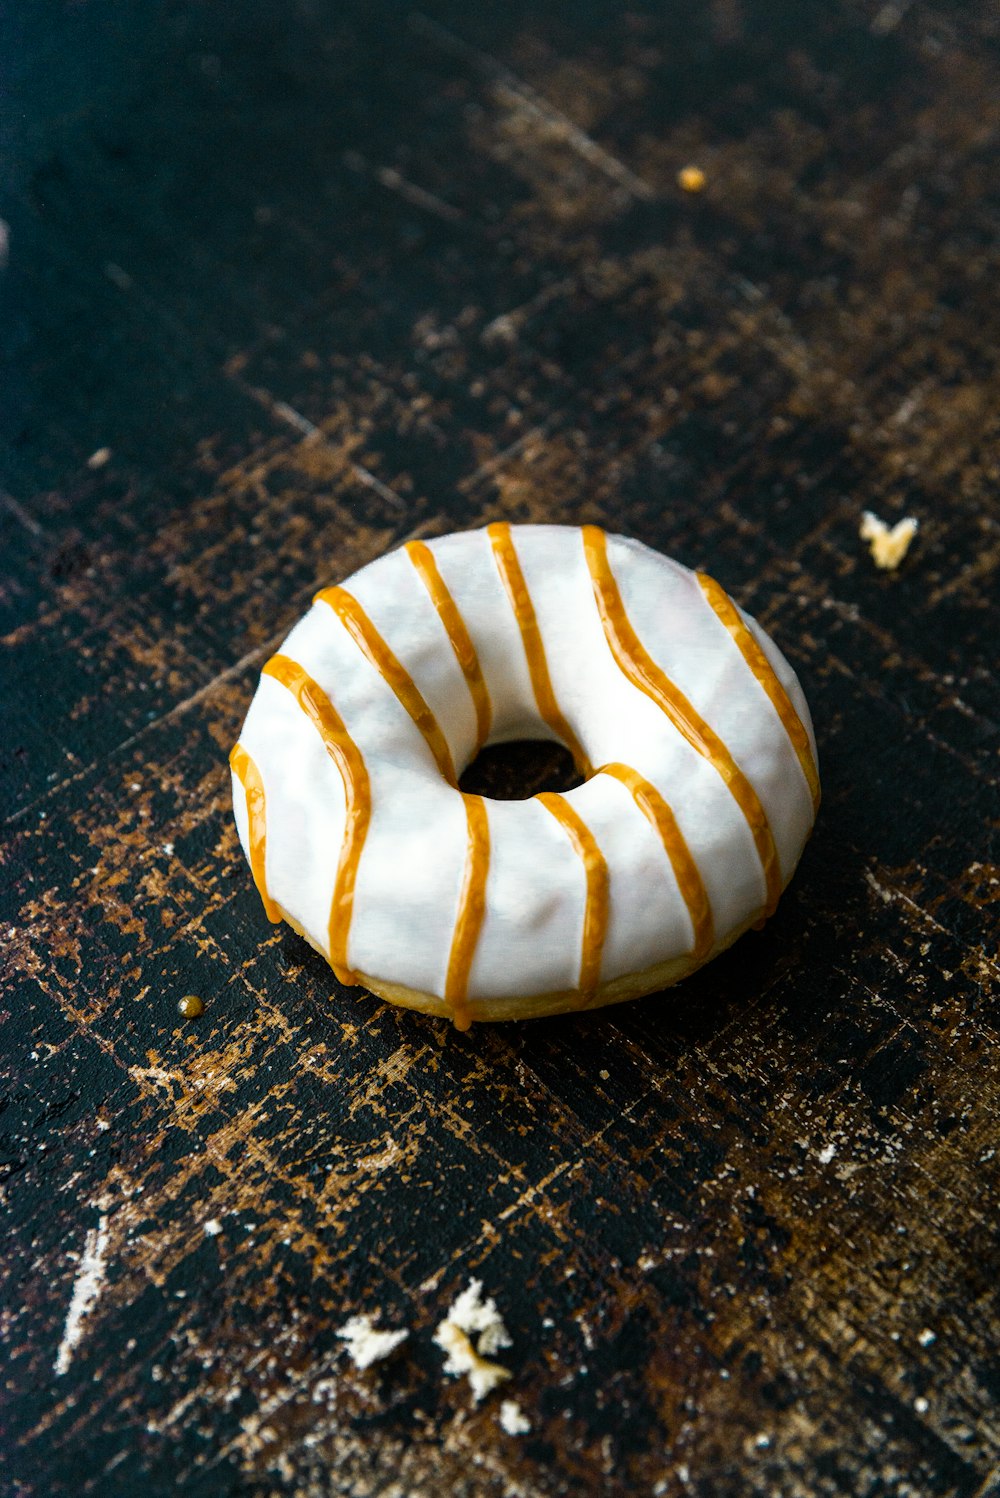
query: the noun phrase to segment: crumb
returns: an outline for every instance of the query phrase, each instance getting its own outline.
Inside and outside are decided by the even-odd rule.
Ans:
[[[896,570],[906,555],[918,529],[918,520],[913,517],[906,517],[891,527],[870,511],[864,511],[859,531],[861,539],[868,541],[873,559],[880,570]]]
[[[93,470],[100,469],[108,463],[112,455],[111,450],[107,447],[101,447],[91,454],[87,461],[87,467]]]
[[[699,166],[689,165],[681,169],[677,175],[678,184],[684,192],[694,194],[702,192],[706,184],[706,175]]]
[[[504,1400],[501,1404],[499,1416],[499,1421],[502,1428],[507,1434],[512,1436],[530,1433],[532,1426],[523,1413],[518,1403],[513,1400]]]
[[[394,1331],[380,1331],[375,1329],[369,1316],[357,1315],[352,1317],[336,1332],[336,1336],[347,1343],[347,1351],[356,1369],[363,1370],[387,1357],[410,1335],[406,1329]]]
[[[174,855],[175,844],[169,841],[162,844],[162,851],[169,856]]]
[[[448,1355],[443,1370],[450,1375],[467,1375],[475,1404],[479,1402],[499,1384],[511,1376],[508,1369],[481,1356],[466,1333],[453,1322],[447,1319],[438,1326],[434,1341]]]
[[[918,1342],[923,1347],[931,1346],[936,1340],[936,1334],[931,1330],[926,1328],[919,1333]]]
[[[829,1143],[817,1152],[817,1156],[820,1162],[824,1164],[830,1163],[836,1152],[836,1147],[831,1143]]]
[[[203,1225],[203,1233],[208,1237],[214,1237],[220,1235],[223,1231],[221,1222],[215,1218],[206,1221]]]
[[[511,1376],[507,1368],[488,1360],[487,1356],[512,1343],[493,1299],[482,1300],[482,1283],[474,1278],[465,1290],[457,1297],[444,1320],[438,1326],[433,1339],[447,1355],[443,1371],[454,1376],[465,1374],[468,1378],[474,1402],[478,1402],[500,1383]]]
[[[919,1414],[923,1414],[927,1412],[929,1408],[929,1401],[924,1396],[918,1396],[913,1403],[914,1410]]]

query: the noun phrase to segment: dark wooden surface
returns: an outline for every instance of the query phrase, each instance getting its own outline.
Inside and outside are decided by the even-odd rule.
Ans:
[[[4,817],[2,1400],[3,1493],[123,1495],[882,1495],[981,1498],[1000,1490],[1000,1365],[997,688],[1000,384],[997,11],[990,5],[893,0],[728,0],[667,4],[360,4],[94,4],[21,6],[4,56],[15,98],[5,126],[7,273],[2,625]],[[226,758],[263,662],[313,593],[403,539],[496,518],[604,522],[710,570],[772,631],[801,674],[817,723],[826,796],[815,836],[775,921],[679,990],[608,1013],[466,1034],[346,991],[300,940],[265,924],[232,828]],[[512,1333],[510,1388],[533,1428],[514,1438],[441,1371],[431,1331],[471,1275],[497,1298]],[[396,1362],[354,1373],[332,1333],[350,1313],[376,1309],[413,1332]],[[920,536],[898,574],[878,574],[856,534],[861,509],[920,517]],[[67,1350],[66,1319],[104,1222],[93,1306]],[[705,193],[685,197],[675,175],[689,161],[704,167]],[[202,1020],[182,1022],[176,1002],[192,990],[207,1000]]]

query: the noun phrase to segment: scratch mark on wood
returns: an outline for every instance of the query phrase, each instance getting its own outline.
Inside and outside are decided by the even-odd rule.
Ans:
[[[0,504],[37,540],[45,539],[46,533],[42,526],[18,500],[4,490],[0,490]]]
[[[420,12],[414,12],[409,20],[412,29],[468,62],[481,74],[509,93],[525,111],[535,116],[571,146],[579,156],[633,196],[648,201],[655,197],[654,190],[622,161],[609,152],[499,60],[475,48],[444,26]]]

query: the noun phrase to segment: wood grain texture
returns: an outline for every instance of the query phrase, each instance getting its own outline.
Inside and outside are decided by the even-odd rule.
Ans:
[[[0,494],[4,936],[0,1124],[6,1244],[0,1267],[2,1491],[34,1495],[636,1495],[985,1498],[1000,1485],[998,749],[1000,118],[996,13],[985,4],[714,0],[702,7],[575,3],[406,9],[370,1],[117,8],[95,1],[57,13],[26,6],[19,24],[25,86],[7,154],[8,448]],[[266,924],[234,834],[226,760],[262,665],[315,593],[393,545],[459,527],[530,518],[620,528],[710,573],[772,632],[801,674],[817,723],[825,798],[813,842],[773,921],[677,990],[608,1012],[467,1033],[341,988],[304,942]],[[503,1356],[531,1434],[505,1434],[494,1395],[474,1409],[463,1383],[443,1379],[432,1329],[472,1275],[497,1299],[514,1340]],[[856,533],[862,510],[920,517],[919,537],[897,574],[877,573]],[[412,1331],[393,1362],[356,1374],[334,1332],[354,1312]],[[207,1001],[201,1020],[181,1021],[177,1000],[193,991]],[[705,191],[683,194],[677,171],[702,167]]]

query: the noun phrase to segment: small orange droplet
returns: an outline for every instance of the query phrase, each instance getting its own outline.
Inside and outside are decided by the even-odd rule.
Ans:
[[[685,193],[700,193],[706,185],[706,177],[704,171],[699,167],[692,165],[687,165],[678,172],[677,180],[680,187]]]
[[[204,1013],[205,1007],[204,1001],[199,995],[189,994],[181,998],[178,1005],[179,1012],[185,1019],[194,1019],[199,1017]]]

